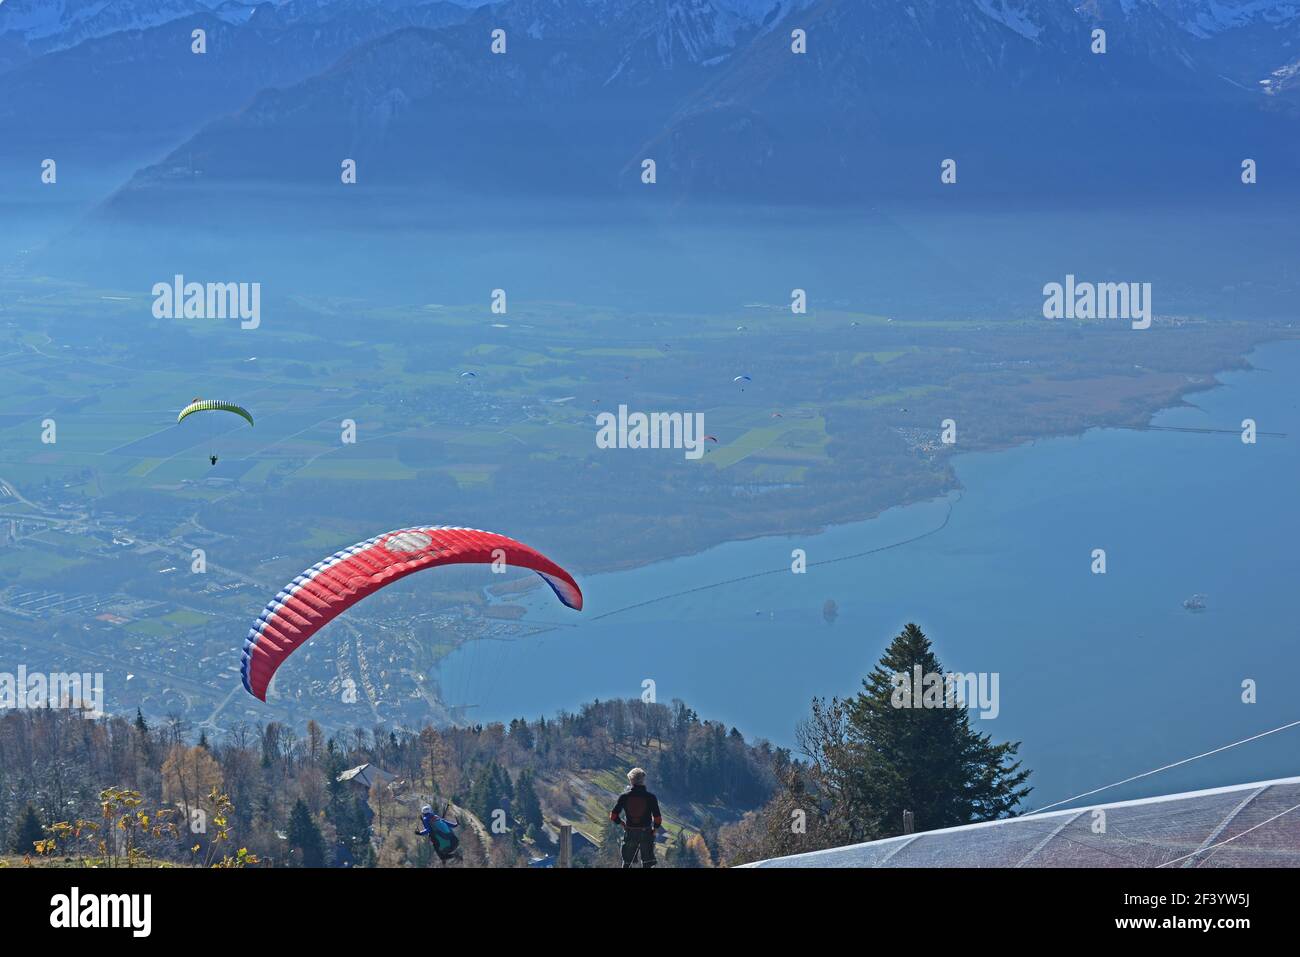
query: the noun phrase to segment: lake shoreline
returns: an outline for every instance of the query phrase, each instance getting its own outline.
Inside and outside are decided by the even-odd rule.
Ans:
[[[1249,360],[1249,355],[1263,346],[1289,341],[1300,341],[1300,333],[1279,326],[1273,335],[1254,340],[1245,351],[1236,354],[1235,362],[1218,367],[1212,374],[1188,374],[1190,380],[1175,393],[1136,407],[1129,413],[1067,431],[1045,431],[1008,440],[967,447],[951,454],[945,461],[950,463],[959,456],[1005,452],[1044,441],[1083,436],[1095,430],[1114,429],[1138,431],[1149,425],[1158,414],[1174,409],[1194,407],[1187,398],[1221,388],[1220,376],[1226,373],[1260,371]],[[617,572],[628,572],[661,563],[697,556],[717,547],[769,538],[808,537],[820,535],[832,529],[873,520],[892,510],[940,500],[965,490],[954,469],[948,464],[948,482],[929,495],[903,498],[862,512],[848,513],[830,521],[784,529],[746,532],[679,549],[668,550],[649,557],[608,562],[597,569],[587,569],[579,562],[570,562],[569,567],[582,577]],[[525,579],[492,587],[490,591],[497,600],[504,601],[506,597],[495,588],[521,596],[531,594],[541,583],[532,575]]]
[[[1300,372],[1300,352],[1288,341],[1270,341],[1201,401],[1167,409],[1150,432],[1102,427],[1002,451],[964,455],[959,464],[962,509],[954,496],[830,529],[820,537],[727,543],[712,552],[586,581],[590,614],[572,616],[572,626],[546,629],[550,596],[536,595],[526,605],[540,632],[475,650],[459,649],[439,665],[438,684],[453,700],[474,701],[476,722],[570,711],[591,700],[635,697],[649,679],[660,701],[683,700],[702,717],[787,748],[811,698],[854,695],[892,637],[908,621],[923,628],[945,670],[1001,676],[997,713],[973,723],[999,741],[1022,741],[1019,757],[1033,770],[1041,804],[1137,775],[1288,721],[1284,676],[1294,670],[1297,655],[1285,629],[1296,563],[1291,544],[1300,533],[1290,487],[1300,449],[1292,383]],[[1120,788],[1113,799],[1280,777],[1293,762],[1294,739],[1277,737]],[[1192,434],[1201,428],[1236,423],[1247,414],[1278,436],[1244,445],[1236,434]],[[807,550],[808,574],[788,574],[792,547]],[[1206,595],[1205,611],[1190,614],[1184,600],[1194,592]],[[1101,547],[1111,567],[1102,575],[1092,565]],[[1243,699],[1244,680],[1270,693]],[[837,604],[834,623],[823,620],[826,600]]]

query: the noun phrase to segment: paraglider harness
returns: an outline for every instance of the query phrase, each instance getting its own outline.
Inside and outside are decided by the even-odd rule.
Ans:
[[[453,829],[459,825],[431,811],[421,815],[422,829],[416,832],[419,836],[428,835],[430,842],[443,865],[447,864],[449,860],[463,861],[463,856],[459,850],[459,840]],[[444,809],[444,816],[449,808],[449,803]]]

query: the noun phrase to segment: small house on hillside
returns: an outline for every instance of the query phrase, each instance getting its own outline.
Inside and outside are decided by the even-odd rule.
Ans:
[[[370,763],[367,763],[343,772],[336,779],[341,782],[349,782],[364,789],[368,793],[373,785],[377,782],[386,785],[395,780],[396,776]]]

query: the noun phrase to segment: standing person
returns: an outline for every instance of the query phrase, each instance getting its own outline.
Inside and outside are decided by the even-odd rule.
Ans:
[[[610,813],[610,821],[624,826],[625,832],[622,853],[623,869],[630,868],[639,850],[642,868],[650,868],[656,866],[655,847],[656,830],[662,826],[662,817],[656,796],[645,788],[646,772],[638,767],[632,769],[627,776],[630,786],[620,797]]]
[[[430,805],[424,805],[421,810],[421,829],[415,833],[422,836],[427,835],[440,860],[445,865],[450,859],[461,860],[463,856],[458,852],[459,840],[453,829],[458,826],[457,822],[450,821],[436,814]]]

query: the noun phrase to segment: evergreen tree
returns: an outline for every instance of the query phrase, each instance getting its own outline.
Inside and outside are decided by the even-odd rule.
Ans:
[[[552,747],[551,728],[544,717],[538,720],[537,732],[535,738],[534,748],[543,757],[549,757]]]
[[[321,833],[305,803],[300,798],[295,804],[290,817],[287,835],[289,847],[300,852],[294,863],[301,867],[324,867],[326,863],[324,842]]]
[[[535,779],[532,770],[524,770],[520,775],[515,787],[515,799],[513,805],[520,820],[524,825],[526,830],[530,828],[536,833],[540,832],[544,824],[542,807],[535,788]]]
[[[475,778],[472,784],[468,800],[469,809],[481,820],[490,827],[494,812],[500,810],[505,812],[507,821],[512,817],[512,796],[514,788],[508,773],[494,761],[490,761]]]
[[[930,830],[1009,816],[1031,789],[1023,786],[1029,775],[1014,758],[1020,743],[991,744],[990,736],[971,729],[968,712],[944,692],[943,669],[927,638],[915,624],[908,624],[892,643],[863,683],[863,690],[849,700],[814,701],[812,719],[799,728],[800,743],[813,759],[816,778],[831,803],[827,832],[831,844],[890,837],[902,832],[903,810],[914,812],[917,829]],[[926,679],[921,688],[910,689],[917,667]]]
[[[14,853],[23,854],[35,854],[34,842],[45,839],[45,833],[34,807],[30,803],[25,806],[23,814],[15,829],[11,844],[11,849]]]
[[[698,837],[698,843],[707,856],[710,863],[715,866],[718,864],[717,849],[720,845],[720,826],[714,817],[706,811]]]
[[[353,810],[347,831],[339,830],[339,837],[346,841],[349,850],[353,857],[356,866],[367,866],[370,860],[372,828],[370,824],[371,814],[368,802],[358,794],[353,801]]]
[[[535,740],[531,729],[525,719],[512,719],[509,730],[510,739],[525,751],[531,751],[534,746]]]
[[[487,768],[483,768],[472,780],[466,804],[470,811],[481,820],[489,822],[493,803],[491,796],[490,775]]]
[[[147,763],[152,757],[151,747],[150,730],[140,708],[138,706],[136,718],[134,725],[137,733],[136,738],[139,747],[145,758]]]
[[[352,785],[339,779],[340,774],[346,769],[346,762],[336,745],[332,737],[326,743],[324,762],[324,770],[326,777],[327,800],[326,813],[328,819],[337,826],[346,813],[347,798]]]

